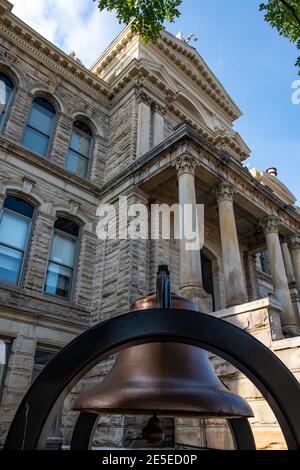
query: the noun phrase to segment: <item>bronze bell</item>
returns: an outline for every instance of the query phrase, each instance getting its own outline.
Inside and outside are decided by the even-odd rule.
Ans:
[[[83,393],[74,401],[73,410],[98,413],[109,413],[129,415],[192,416],[212,418],[233,418],[253,416],[252,410],[245,400],[225,388],[216,375],[209,361],[207,352],[197,347],[175,343],[149,343],[127,348],[120,352],[111,371],[100,384]],[[132,310],[152,309],[159,307],[168,307],[171,300],[171,308],[195,310],[192,302],[182,297],[170,293],[170,282],[167,267],[161,265],[157,280],[157,293],[136,301],[132,306]]]

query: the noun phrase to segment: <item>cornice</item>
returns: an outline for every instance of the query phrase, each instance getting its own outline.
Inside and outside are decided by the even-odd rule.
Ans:
[[[30,55],[42,62],[60,75],[63,79],[67,79],[77,85],[91,93],[107,105],[111,94],[110,86],[104,81],[91,72],[62,51],[20,20],[14,14],[9,14],[9,16],[0,17],[0,29],[5,36],[18,47],[25,51]]]
[[[254,179],[248,169],[244,167],[233,157],[227,152],[218,149],[211,144],[200,135],[189,125],[183,124],[169,137],[142,157],[134,162],[114,177],[100,188],[99,193],[100,198],[104,197],[107,193],[115,188],[128,178],[134,179],[137,174],[142,171],[149,165],[153,165],[153,161],[165,154],[169,153],[176,148],[183,142],[188,142],[197,148],[201,147],[201,153],[203,156],[201,163],[204,165],[209,160],[208,156],[205,156],[203,150],[207,152],[214,160],[215,175],[222,179],[220,169],[223,165],[228,183],[237,189],[239,193],[247,197],[260,207],[269,215],[278,215],[283,225],[295,232],[299,231],[300,221],[300,215],[293,206],[287,205],[283,202],[274,194]],[[165,163],[165,167],[172,166],[172,161]]]
[[[242,114],[240,110],[227,93],[223,87],[203,60],[196,50],[184,44],[179,44],[172,35],[164,31],[154,46],[165,53],[171,60],[174,63],[199,86],[203,89],[204,92],[228,114],[231,118],[235,119],[239,118]],[[178,55],[178,53],[192,61],[197,70],[196,74],[186,63],[182,61]],[[173,53],[170,49],[174,51]]]
[[[196,50],[190,46],[182,43],[169,33],[164,30],[157,41],[151,45],[158,52],[163,53],[174,63],[198,86],[219,106],[221,107],[230,118],[234,120],[242,115],[240,110],[219,81]],[[90,69],[96,74],[101,74],[116,57],[121,54],[134,37],[137,42],[142,40],[131,32],[130,26],[127,26],[122,32],[111,44],[105,52],[100,57]],[[197,73],[192,70],[181,57],[186,58],[192,62],[196,69]]]

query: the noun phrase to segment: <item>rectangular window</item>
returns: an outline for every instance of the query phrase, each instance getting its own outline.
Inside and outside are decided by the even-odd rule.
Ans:
[[[50,254],[44,289],[45,293],[69,299],[71,296],[71,289],[73,280],[77,247],[78,246],[79,226],[74,222],[63,217],[58,217],[54,225],[54,232]]]
[[[85,177],[87,174],[89,161],[88,159],[83,157],[70,149],[69,149],[66,167],[68,170],[79,175],[80,176]]]
[[[23,254],[22,252],[13,249],[6,246],[0,245],[0,280],[2,280],[16,284],[18,281],[22,264]]]
[[[46,293],[66,298],[68,298],[70,293],[70,289],[72,276],[72,269],[67,268],[50,262],[48,266],[48,270],[46,278],[45,291]]]
[[[48,114],[46,110],[42,110],[39,108],[32,107],[28,123],[31,127],[49,136],[51,134],[53,123],[53,118],[52,114]]]
[[[13,196],[7,196],[5,200],[3,209],[0,215],[0,280],[12,283],[17,284],[19,280],[23,261],[27,245],[27,241],[29,237],[33,213],[33,207],[28,203]],[[28,214],[30,218],[26,215]]]
[[[87,157],[89,156],[90,145],[91,137],[82,133],[74,128],[71,139],[70,148],[75,151]]]
[[[46,155],[48,147],[49,141],[49,137],[29,127],[28,127],[25,134],[23,144],[28,148],[41,155]]]
[[[10,343],[1,339],[0,340],[0,401],[2,396],[3,391],[6,372],[7,368],[9,353],[10,347]]]
[[[43,369],[52,359],[55,356],[56,352],[40,349],[36,349],[34,360],[34,366],[32,376],[32,383],[34,381]],[[61,437],[61,423],[62,409],[60,409],[55,418],[51,427],[50,432],[50,437]]]

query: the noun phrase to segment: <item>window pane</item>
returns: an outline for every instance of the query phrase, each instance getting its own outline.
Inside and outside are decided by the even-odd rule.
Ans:
[[[43,369],[52,359],[56,353],[51,351],[46,351],[37,349],[35,353],[33,373],[32,374],[32,382],[34,382],[37,377]],[[50,433],[50,437],[61,437],[61,418],[63,409],[63,405],[59,410],[55,417],[51,426]]]
[[[55,352],[42,350],[37,349],[35,352],[35,356],[34,361],[36,367],[36,365],[40,366],[44,366],[54,357],[56,353]]]
[[[2,280],[16,284],[18,282],[19,276],[22,260],[23,254],[17,251],[7,247],[0,245],[0,280]]]
[[[75,257],[76,241],[71,239],[64,238],[55,232],[53,239],[50,260],[73,268]]]
[[[49,140],[49,137],[47,137],[35,130],[28,127],[27,127],[24,138],[23,143],[26,147],[41,155],[45,156],[47,152]]]
[[[12,89],[8,88],[3,81],[0,80],[0,127],[2,123],[9,103],[10,98],[12,93]]]
[[[64,232],[74,236],[77,237],[79,236],[79,227],[77,224],[70,220],[62,217],[58,217],[54,224],[54,228],[56,228]]]
[[[23,250],[25,247],[28,231],[30,220],[26,219],[21,216],[5,211],[2,216],[0,226],[0,242],[14,247]]]
[[[29,121],[29,125],[34,128],[39,130],[44,133],[48,135],[52,134],[51,133],[53,122],[53,115],[50,115],[46,110],[42,110],[41,108],[33,106],[31,110]]]
[[[63,297],[68,298],[70,293],[71,280],[72,274],[72,270],[67,268],[62,267],[50,262],[48,268],[45,286],[45,291],[46,293]]]
[[[75,153],[71,150],[69,150],[68,155],[66,167],[68,170],[73,172],[79,175],[79,176],[86,177],[87,175],[88,164],[88,160],[85,158],[80,157],[79,155]]]
[[[34,210],[34,207],[29,203],[18,197],[9,195],[5,199],[3,207],[14,211],[26,216],[30,218],[32,218]]]
[[[87,157],[89,156],[90,143],[91,139],[90,136],[87,135],[77,131],[74,127],[73,128],[70,147],[77,152]]]
[[[38,105],[42,108],[46,109],[47,110],[52,114],[55,115],[55,109],[51,102],[50,102],[46,99],[42,97],[36,97],[33,102]]]
[[[0,396],[1,394],[1,393],[4,381],[4,375],[5,369],[7,362],[7,353],[8,347],[7,343],[1,340],[0,341]]]

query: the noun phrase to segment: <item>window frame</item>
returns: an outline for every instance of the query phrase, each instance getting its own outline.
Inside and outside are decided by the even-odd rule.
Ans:
[[[95,144],[95,134],[93,129],[89,122],[83,119],[78,118],[75,118],[72,125],[71,135],[70,135],[67,154],[65,161],[65,170],[74,175],[85,180],[89,180],[91,175],[91,169],[94,152]],[[91,139],[90,144],[89,153],[88,157],[86,157],[71,148],[71,143],[73,134],[74,126],[75,122],[81,122],[87,126],[90,130],[91,134]],[[83,176],[67,168],[68,159],[70,150],[76,154],[80,157],[88,160],[87,171],[85,176]],[[86,135],[84,132],[77,128],[77,132],[78,131],[84,135]]]
[[[12,82],[13,84],[13,88],[8,101],[4,114],[2,123],[0,123],[0,135],[4,135],[9,116],[11,111],[12,105],[16,95],[17,87],[16,83],[12,76],[4,70],[0,69],[0,73],[7,76]]]
[[[50,153],[52,148],[53,141],[57,126],[58,118],[59,113],[55,104],[53,100],[50,99],[42,94],[36,94],[32,99],[27,115],[23,132],[22,139],[22,144],[23,148],[37,156],[41,158],[49,160]],[[49,136],[40,130],[33,127],[29,124],[30,115],[32,110],[35,105],[50,114],[50,112],[33,101],[38,98],[42,98],[46,100],[54,107],[55,111],[51,132]],[[28,128],[37,132],[44,136],[48,137],[49,139],[46,153],[43,155],[28,147],[24,143],[26,132]]]
[[[53,357],[44,365],[39,364],[35,362],[36,358],[36,351],[42,351],[47,353],[51,353],[54,357],[59,351],[59,349],[52,349],[50,345],[49,347],[43,345],[37,344],[35,349],[34,356],[34,361],[32,370],[31,381],[31,385],[35,381],[38,376],[42,371],[49,363],[53,358]],[[55,416],[55,426],[56,430],[59,429],[57,433],[52,434],[52,428],[49,429],[50,433],[47,439],[52,439],[56,438],[58,439],[62,437],[62,420],[64,405],[62,404],[59,409]],[[38,372],[35,378],[33,378],[34,373],[35,369]],[[53,423],[54,425],[54,420]]]
[[[0,246],[4,246],[19,252],[23,252],[23,256],[18,278],[18,282],[14,283],[6,280],[0,279],[0,284],[6,286],[11,286],[19,287],[22,285],[24,276],[25,268],[27,262],[29,250],[30,242],[32,237],[33,227],[36,215],[36,206],[25,198],[17,194],[9,193],[5,196],[2,207],[0,209],[0,225],[2,220],[3,214],[6,212],[14,214],[24,218],[29,221],[28,229],[25,243],[23,251],[19,249],[10,245],[0,242]],[[17,197],[32,205],[33,209],[33,213],[32,218],[30,218],[24,215],[4,207],[5,199],[10,196]]]
[[[0,341],[2,341],[5,343],[6,347],[6,362],[4,366],[3,375],[1,380],[0,381],[0,404],[1,404],[3,396],[3,394],[5,386],[5,382],[7,374],[10,357],[11,356],[12,344],[13,339],[9,339],[0,336]]]
[[[58,215],[54,223],[55,225],[56,220],[60,218],[64,219],[69,220],[77,225],[79,229],[77,237],[54,227],[54,224],[53,227],[52,236],[50,248],[48,256],[47,266],[44,278],[43,294],[52,298],[57,298],[69,302],[73,300],[75,288],[77,271],[79,258],[81,240],[82,230],[82,225],[70,218],[64,215]],[[69,296],[67,297],[61,296],[56,294],[52,294],[45,291],[48,272],[49,263],[55,264],[62,267],[72,270],[72,274],[70,283]],[[58,233],[62,238],[69,239],[73,239],[75,242],[74,265],[72,269],[71,267],[57,262],[51,261],[51,253],[53,245],[55,233]]]

